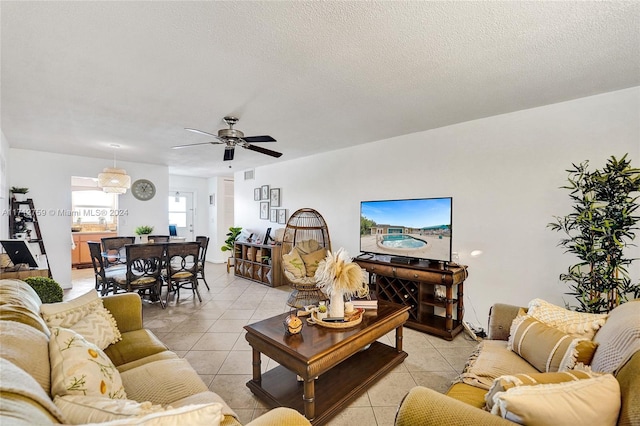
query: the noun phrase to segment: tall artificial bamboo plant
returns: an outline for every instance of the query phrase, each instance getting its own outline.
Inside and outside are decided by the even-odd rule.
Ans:
[[[624,253],[625,248],[632,245],[640,218],[636,213],[639,206],[637,194],[640,190],[640,169],[632,167],[626,153],[619,161],[612,155],[602,170],[588,171],[588,160],[581,163],[568,170],[568,184],[560,188],[570,190],[569,195],[574,204],[572,213],[565,216],[555,216],[556,221],[548,224],[550,229],[566,234],[558,244],[565,248],[567,253],[572,253],[581,261],[568,267],[568,272],[560,275],[560,280],[569,284],[570,292],[565,294],[575,296],[579,304],[575,307],[578,311],[594,313],[608,312],[632,297],[640,297],[640,283],[632,283],[627,269],[635,259],[625,258]]]

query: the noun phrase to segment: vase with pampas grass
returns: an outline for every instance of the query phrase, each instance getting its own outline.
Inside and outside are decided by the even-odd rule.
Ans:
[[[344,297],[349,296],[366,297],[369,291],[369,286],[365,283],[363,272],[359,265],[353,263],[351,258],[342,247],[336,253],[327,252],[327,256],[319,262],[317,270],[315,274],[316,286],[323,290],[326,295],[330,297],[329,314],[330,317],[344,317]]]

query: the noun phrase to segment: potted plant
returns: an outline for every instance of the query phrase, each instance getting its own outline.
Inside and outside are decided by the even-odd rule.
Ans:
[[[23,280],[32,287],[38,295],[43,303],[58,303],[63,301],[63,291],[60,285],[53,279],[46,277],[28,277]]]
[[[577,264],[569,266],[568,272],[560,275],[560,280],[569,284],[571,291],[566,294],[575,296],[579,304],[576,309],[583,312],[596,313],[608,312],[620,304],[626,302],[629,296],[640,297],[640,283],[632,284],[627,269],[635,259],[624,258],[624,250],[634,239],[640,217],[634,213],[638,208],[638,196],[634,194],[640,191],[640,169],[632,168],[626,154],[619,160],[612,156],[602,170],[588,171],[588,160],[568,170],[568,184],[561,188],[570,190],[569,195],[574,204],[572,213],[565,216],[555,216],[556,221],[548,225],[552,230],[564,233],[566,237],[558,243],[580,260]]]
[[[142,225],[144,226],[138,226],[135,230],[136,235],[140,236],[140,240],[144,243],[148,242],[148,235],[152,233],[154,228],[151,226]]]
[[[227,273],[229,273],[230,268],[234,266],[233,260],[234,244],[237,238],[240,234],[242,230],[242,227],[230,227],[229,231],[226,235],[227,237],[225,241],[225,245],[221,247],[221,251],[226,252],[231,251],[229,258],[227,260]]]
[[[18,202],[22,202],[27,200],[27,198],[26,194],[28,193],[29,189],[30,188],[22,187],[16,187],[14,186],[10,188],[10,192],[13,194],[13,198]]]

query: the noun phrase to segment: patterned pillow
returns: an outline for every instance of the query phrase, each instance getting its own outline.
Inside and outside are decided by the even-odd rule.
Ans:
[[[534,299],[529,303],[527,315],[537,319],[542,322],[556,328],[565,333],[584,338],[593,339],[596,332],[606,321],[608,314],[595,314],[576,312],[552,304],[540,299]]]
[[[125,399],[126,395],[119,372],[103,351],[97,346],[91,343],[72,330],[59,327],[52,327],[49,347],[51,366],[51,396],[72,394],[105,397],[115,399]]]
[[[70,301],[65,302],[41,305],[40,312],[45,321],[49,327],[57,326],[74,330],[80,334],[89,341],[95,344],[102,349],[121,340],[121,334],[118,329],[116,321],[108,310],[103,306],[103,302],[96,290],[92,290],[79,297]]]
[[[541,373],[521,374],[501,376],[494,380],[493,384],[485,396],[486,408],[490,412],[494,404],[494,396],[500,392],[504,392],[512,388],[520,386],[531,386],[543,384],[550,384],[567,382],[571,381],[588,379],[599,376],[599,374],[588,371],[571,370],[563,372]]]
[[[309,254],[302,254],[301,257],[304,263],[306,271],[306,275],[309,277],[314,277],[316,271],[318,267],[319,262],[325,258],[327,252],[324,248],[313,252]]]
[[[590,363],[597,345],[589,339],[576,338],[525,315],[515,318],[512,323],[508,344],[508,348],[519,355],[541,372],[554,372],[573,368],[577,362],[581,362],[586,365]]]
[[[283,255],[283,263],[285,270],[289,272],[297,279],[301,278],[306,276],[306,271],[304,263],[298,251],[294,248],[290,253]]]
[[[621,396],[619,384],[613,375],[607,374],[602,376],[588,379],[555,384],[544,384],[533,386],[527,386],[515,387],[504,392],[497,393],[494,397],[494,405],[491,412],[515,423],[531,425],[569,425],[592,426],[612,426],[616,425],[621,404]]]

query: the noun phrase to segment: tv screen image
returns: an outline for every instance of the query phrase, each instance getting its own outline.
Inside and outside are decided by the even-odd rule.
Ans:
[[[451,262],[452,244],[452,211],[453,204],[452,197],[432,198],[368,201],[362,201],[360,211],[360,251],[366,253],[425,260]]]

